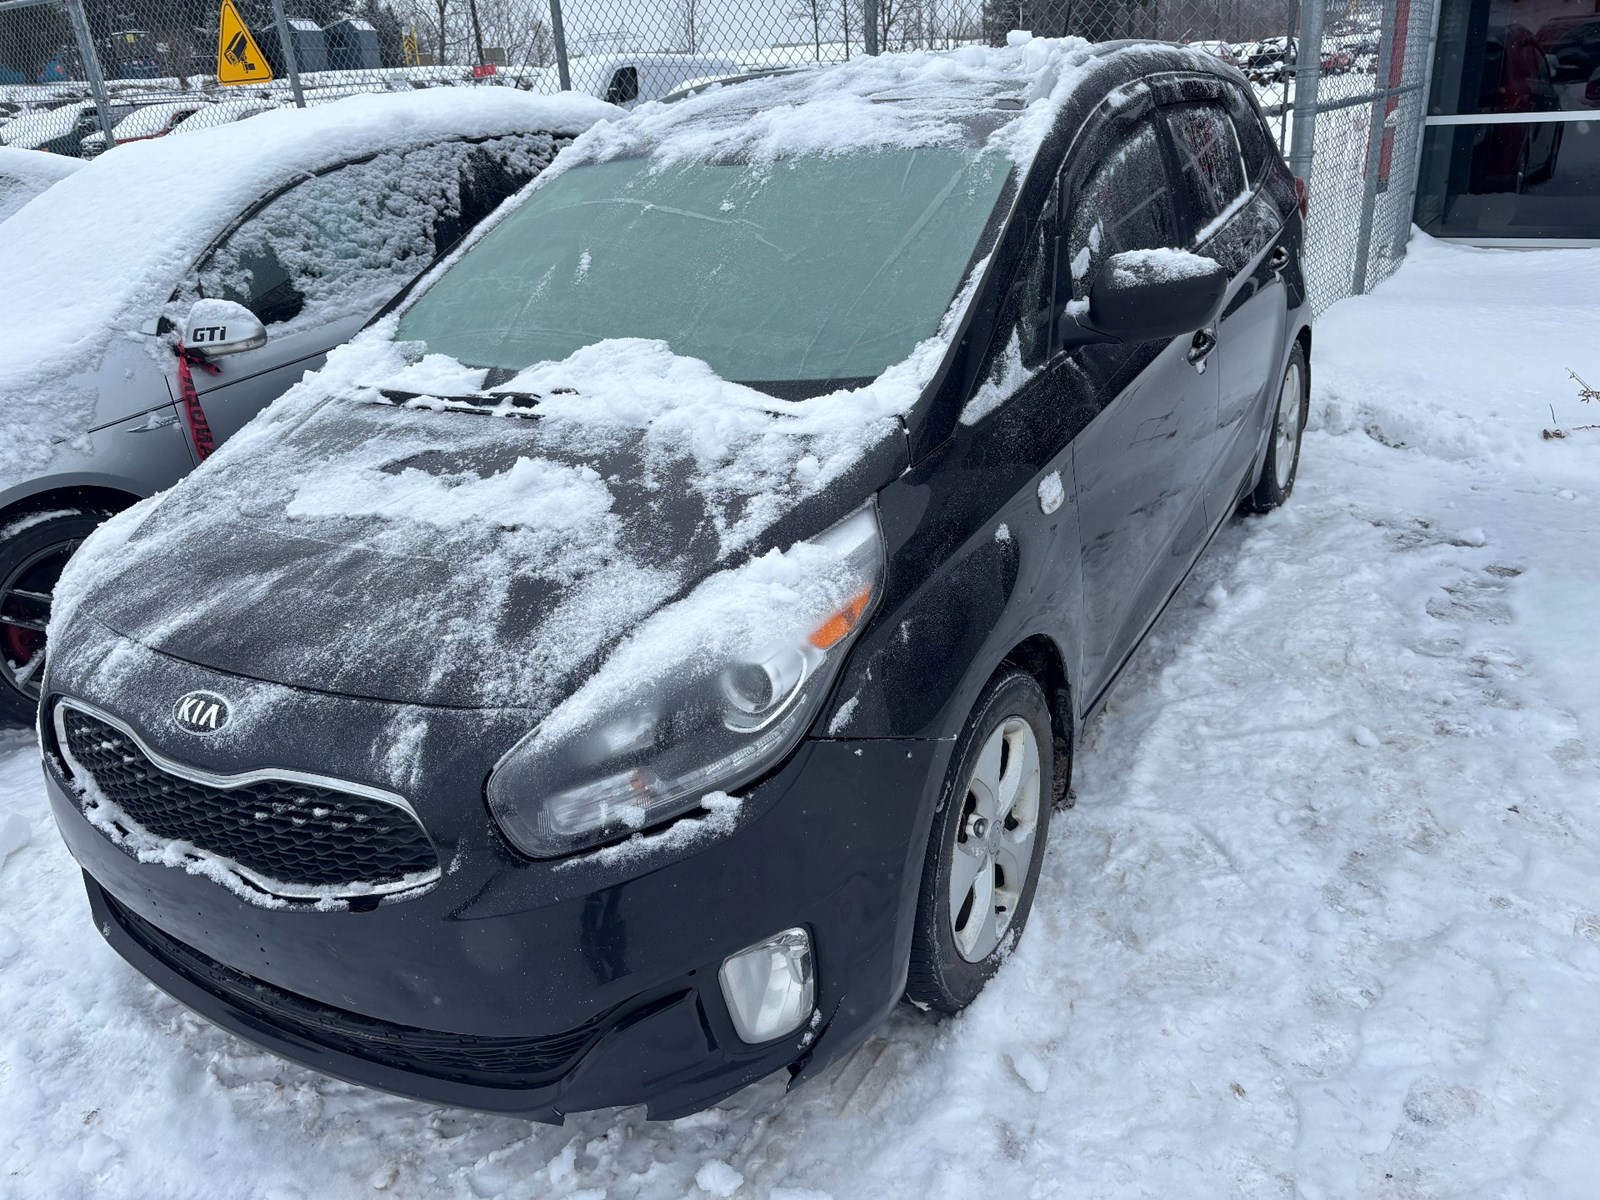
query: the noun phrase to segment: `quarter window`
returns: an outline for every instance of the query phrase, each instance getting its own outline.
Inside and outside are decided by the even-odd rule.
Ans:
[[[637,67],[629,66],[617,69],[607,90],[606,101],[618,105],[625,105],[638,99],[640,89]]]
[[[1252,189],[1261,186],[1274,162],[1279,159],[1279,152],[1275,141],[1258,110],[1239,92],[1229,97],[1235,131],[1238,135],[1247,178]]]

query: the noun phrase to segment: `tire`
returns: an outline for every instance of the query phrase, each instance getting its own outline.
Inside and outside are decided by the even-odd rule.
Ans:
[[[41,512],[13,514],[0,520],[0,727],[31,725],[34,720],[43,673],[45,648],[44,625],[48,620],[55,585],[62,568],[80,543],[110,514],[66,505]]]
[[[1292,349],[1280,387],[1271,427],[1267,451],[1258,482],[1246,502],[1249,509],[1257,513],[1268,512],[1282,505],[1291,495],[1297,473],[1302,441],[1309,408],[1309,371],[1302,345],[1297,341]],[[1293,418],[1286,427],[1285,418]]]
[[[1549,152],[1542,166],[1527,179],[1528,184],[1537,184],[1547,182],[1552,178],[1558,163],[1558,158],[1564,131],[1562,127],[1558,125],[1554,131]]]
[[[955,1014],[973,1001],[1020,937],[1033,901],[1044,853],[1054,793],[1052,724],[1046,698],[1034,678],[1019,670],[1007,670],[987,683],[959,739],[930,836],[915,921],[905,997],[917,1007]],[[951,895],[962,886],[957,867],[971,876],[960,898]],[[990,819],[1011,796],[1002,825]]]

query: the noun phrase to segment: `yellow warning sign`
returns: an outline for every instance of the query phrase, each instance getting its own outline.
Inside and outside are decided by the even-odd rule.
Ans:
[[[220,15],[217,72],[218,82],[225,85],[234,85],[270,81],[275,76],[232,0],[222,0]]]

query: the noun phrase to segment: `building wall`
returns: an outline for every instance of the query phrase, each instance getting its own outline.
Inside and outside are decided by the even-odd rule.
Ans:
[[[1600,240],[1600,0],[1446,0],[1441,13],[1416,204],[1417,224],[1434,235],[1492,242],[1503,240]]]

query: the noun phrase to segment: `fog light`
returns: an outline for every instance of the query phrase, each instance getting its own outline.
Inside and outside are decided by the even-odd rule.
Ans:
[[[796,1030],[806,1021],[814,1005],[814,975],[810,939],[805,929],[792,928],[726,958],[719,972],[720,985],[739,1037],[749,1044],[766,1042]]]

